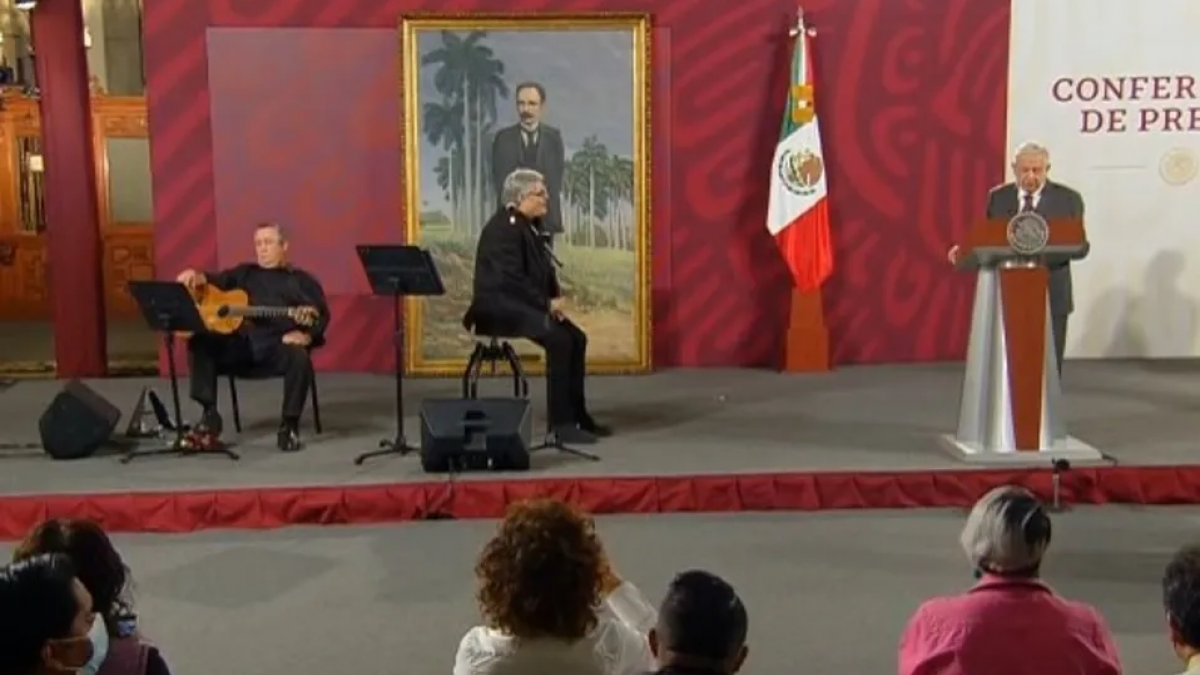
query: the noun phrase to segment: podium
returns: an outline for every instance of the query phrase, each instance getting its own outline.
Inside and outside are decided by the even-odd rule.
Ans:
[[[1048,296],[1049,266],[1086,257],[1089,247],[1082,219],[1056,219],[1049,221],[1034,212],[1022,212],[1010,220],[989,220],[974,224],[960,248],[957,269],[976,270],[978,275],[957,429],[955,435],[943,437],[945,447],[962,460],[976,464],[1039,465],[1059,460],[1083,463],[1104,461],[1100,451],[1068,435],[1061,417],[1061,392],[1050,318]]]

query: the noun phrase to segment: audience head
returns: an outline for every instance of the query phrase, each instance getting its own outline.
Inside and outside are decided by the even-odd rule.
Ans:
[[[748,615],[741,600],[732,586],[718,576],[704,571],[694,570],[681,573],[672,581],[660,608],[657,626],[649,633],[650,646],[661,667],[673,667],[732,674],[739,671],[749,653],[746,644],[748,628]]]
[[[966,554],[980,572],[996,575],[1033,577],[1038,575],[1042,559],[1051,539],[1051,522],[1046,511],[1038,499],[1026,489],[1015,486],[1002,486],[989,492],[976,503],[969,516],[961,536],[961,543]]]
[[[116,632],[115,623],[119,615],[130,609],[129,591],[130,577],[128,568],[105,532],[93,521],[70,519],[51,519],[35,528],[16,549],[13,560],[20,560],[41,554],[55,553],[66,556],[74,567],[77,577],[91,595],[94,611],[103,618],[111,632]]]
[[[286,262],[288,244],[283,227],[279,223],[268,221],[257,224],[254,234],[254,242],[257,263],[260,267],[271,269],[284,266]]]
[[[509,174],[504,180],[501,192],[501,201],[507,208],[516,210],[529,219],[539,218],[547,214],[548,202],[548,193],[543,175],[531,169],[519,168]]]
[[[39,555],[0,568],[0,675],[39,675],[58,672],[73,672],[83,669],[92,657],[93,650],[88,635],[95,618],[88,592],[76,578],[70,560],[62,555]]]
[[[572,641],[583,638],[597,623],[596,611],[601,600],[602,575],[605,569],[605,557],[590,517],[568,505],[554,500],[542,499],[518,503],[511,507],[493,539],[486,545],[476,566],[476,573],[480,583],[478,598],[484,619],[489,626],[519,639],[549,637]]]
[[[1200,652],[1200,545],[1193,544],[1184,547],[1175,554],[1166,567],[1162,578],[1163,600],[1173,644],[1178,655],[1185,661]]]

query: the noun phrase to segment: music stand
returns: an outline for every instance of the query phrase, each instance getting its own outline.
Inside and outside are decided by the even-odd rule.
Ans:
[[[367,459],[394,454],[403,456],[418,449],[408,443],[404,431],[403,380],[404,338],[401,314],[401,303],[405,297],[432,297],[446,294],[444,285],[431,254],[420,247],[408,245],[358,245],[356,251],[374,294],[392,298],[393,327],[395,343],[394,362],[396,435],[392,438],[380,440],[377,450],[364,453],[355,458],[354,465],[362,465]]]
[[[174,418],[172,422],[174,438],[166,447],[147,450],[131,447],[121,458],[121,463],[127,463],[140,456],[208,454],[220,454],[234,460],[241,458],[222,444],[215,447],[190,447],[186,442],[188,430],[183,423],[181,401],[175,357],[175,337],[178,332],[195,334],[207,332],[207,328],[189,291],[183,284],[172,281],[135,281],[128,281],[128,288],[148,325],[154,330],[162,333],[171,388]]]

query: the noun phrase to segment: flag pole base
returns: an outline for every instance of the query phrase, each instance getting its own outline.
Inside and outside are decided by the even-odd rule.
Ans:
[[[802,373],[827,372],[831,370],[828,330],[825,323],[823,307],[822,294],[820,290],[808,291],[793,288],[791,294],[789,320],[785,341],[782,373]]]

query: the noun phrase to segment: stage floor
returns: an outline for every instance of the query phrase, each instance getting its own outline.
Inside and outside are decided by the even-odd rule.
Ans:
[[[954,428],[961,370],[959,365],[855,367],[820,376],[791,376],[752,370],[671,371],[644,377],[592,377],[589,394],[597,417],[617,428],[618,435],[593,447],[603,461],[591,462],[550,452],[535,456],[531,472],[512,474],[478,473],[462,477],[466,480],[543,478],[919,471],[968,469],[939,448],[938,436]],[[235,440],[244,459],[235,463],[220,457],[144,458],[123,466],[111,455],[69,462],[51,462],[39,450],[0,450],[0,494],[111,493],[265,487],[339,486],[430,481],[415,457],[379,459],[357,468],[352,460],[392,429],[392,382],[383,376],[322,374],[319,380],[325,434],[313,435],[310,417],[305,419],[305,450],[283,455],[273,448],[281,381],[240,382],[244,434]],[[1135,362],[1083,362],[1067,364],[1066,415],[1072,434],[1104,451],[1116,464],[1141,466],[1199,464],[1200,406],[1199,365],[1191,363]],[[0,445],[36,444],[38,417],[62,383],[22,379],[0,393]],[[88,383],[128,415],[142,387],[148,385],[169,401],[167,382],[153,379],[110,379]],[[416,410],[422,398],[457,396],[457,380],[412,380],[407,383],[406,433],[417,438]],[[534,380],[535,429],[542,425],[543,383]],[[486,382],[485,393],[505,394],[506,381]],[[222,401],[228,429],[232,427],[227,401]],[[184,416],[196,414],[189,402]]]

